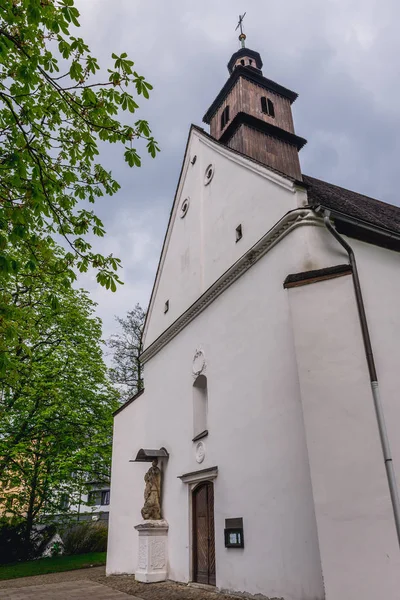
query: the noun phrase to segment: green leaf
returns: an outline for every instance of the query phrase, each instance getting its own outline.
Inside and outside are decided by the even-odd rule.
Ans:
[[[97,103],[97,97],[96,95],[91,88],[85,88],[82,94],[82,98],[86,104],[92,105],[96,105]]]
[[[159,152],[160,150],[157,144],[153,138],[150,138],[148,143],[147,146],[148,151],[152,157],[153,158],[155,158],[158,151]]]
[[[125,159],[129,166],[131,167],[135,166],[140,167],[141,165],[141,160],[135,149],[126,147],[126,150],[124,154]]]

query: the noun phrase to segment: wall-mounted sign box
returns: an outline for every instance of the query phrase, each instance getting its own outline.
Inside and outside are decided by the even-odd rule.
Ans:
[[[225,528],[224,532],[225,540],[225,548],[244,548],[243,523],[243,518],[235,518],[233,519],[225,519]]]

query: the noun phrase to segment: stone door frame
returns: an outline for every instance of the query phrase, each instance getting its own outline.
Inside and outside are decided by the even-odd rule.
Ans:
[[[214,481],[218,475],[218,466],[185,474],[179,477],[183,483],[187,484],[188,488],[188,510],[189,532],[189,553],[188,557],[189,565],[189,581],[194,582],[194,565],[193,556],[194,552],[193,529],[193,492],[200,484],[206,482],[214,483]],[[215,484],[214,486],[214,507],[215,505]]]

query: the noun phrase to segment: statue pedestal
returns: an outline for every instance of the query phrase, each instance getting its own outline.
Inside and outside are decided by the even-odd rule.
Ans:
[[[146,520],[134,527],[138,531],[139,537],[138,564],[135,574],[135,579],[140,582],[149,583],[164,581],[167,579],[168,557],[167,536],[169,527],[167,521],[163,520]]]

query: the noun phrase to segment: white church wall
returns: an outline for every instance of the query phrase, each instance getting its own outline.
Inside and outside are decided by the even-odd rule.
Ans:
[[[305,422],[323,571],[327,600],[360,598],[371,600],[377,596],[397,600],[400,583],[400,557],[364,351],[351,277],[346,276],[287,290],[290,300]],[[348,238],[356,255],[389,433],[396,469],[400,464],[400,438],[398,434],[400,373],[398,367],[400,331],[400,316],[397,299],[400,293],[399,254]],[[346,254],[326,230],[314,228],[303,231],[309,239],[309,251],[304,258],[310,270],[348,262]]]
[[[389,250],[375,247],[365,243],[348,240],[353,245],[357,259],[360,278],[364,297],[365,307],[368,319],[382,399],[386,416],[388,432],[391,444],[397,478],[400,484],[400,438],[398,424],[400,420],[400,404],[399,400],[400,380],[399,358],[400,354],[400,312],[399,308],[400,288],[400,254]]]
[[[192,130],[175,207],[166,244],[167,251],[162,261],[162,271],[156,286],[145,333],[144,344],[145,349],[169,326],[238,259],[248,250],[288,211],[297,208],[297,196],[290,181],[243,157],[234,154],[196,131]],[[180,208],[186,197],[191,201],[185,217],[181,218]],[[205,186],[206,172],[208,165],[213,165],[213,175],[209,184]],[[236,229],[241,224],[244,236],[236,243]],[[167,299],[169,303],[168,313],[164,311]],[[195,165],[190,164],[196,155]]]
[[[354,250],[358,268],[365,307],[376,364],[382,399],[388,422],[387,425],[392,446],[397,476],[400,480],[400,436],[398,435],[396,421],[400,416],[400,405],[397,400],[400,387],[400,369],[398,369],[398,357],[400,353],[400,313],[398,309],[398,300],[400,296],[400,253],[376,246],[355,239],[344,237]],[[348,263],[348,257],[345,251],[324,227],[308,227],[302,229],[297,233],[303,237],[302,261],[300,270],[318,269],[338,264]]]
[[[140,481],[141,474],[136,471],[143,465],[129,462],[135,458],[138,449],[146,446],[146,423],[148,404],[144,393],[122,411],[114,420],[111,483],[111,493],[112,501],[109,519],[109,526],[107,556],[107,573],[118,574],[126,573],[131,575],[136,567],[138,535],[134,527],[140,520],[140,509],[143,504],[144,483]]]
[[[143,476],[149,465],[128,462],[140,447],[155,448],[166,447],[171,454],[164,472],[164,498],[163,515],[169,523],[169,578],[181,581],[189,581],[191,560],[189,494],[188,486],[177,478],[185,473],[216,466],[219,471],[214,484],[215,506],[216,578],[220,588],[295,600],[315,600],[324,598],[315,519],[287,294],[282,285],[283,275],[298,268],[303,235],[300,228],[286,238],[221,295],[176,337],[145,365],[145,393],[117,416],[115,422],[112,480],[112,504],[107,573],[133,572],[136,566],[138,538],[133,528],[140,520],[140,512],[143,502]],[[194,379],[192,368],[193,357],[197,349],[204,351],[208,386],[208,437],[204,438],[205,458],[200,465],[196,460],[193,438],[192,390]],[[243,517],[245,546],[242,550],[224,548],[224,521],[233,517]]]

